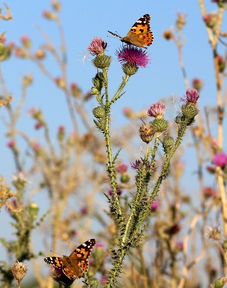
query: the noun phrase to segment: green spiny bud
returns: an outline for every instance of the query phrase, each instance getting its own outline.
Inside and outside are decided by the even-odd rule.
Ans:
[[[105,110],[102,106],[98,106],[94,108],[93,111],[93,115],[97,118],[102,119],[100,118],[104,118],[105,114]]]
[[[187,104],[182,106],[181,109],[183,115],[188,119],[192,119],[198,114],[198,110],[194,103],[190,103],[192,102],[188,103]]]
[[[174,141],[173,137],[169,136],[165,136],[162,143],[163,145],[164,152],[167,154],[172,149],[174,145]]]
[[[111,62],[111,57],[103,54],[98,54],[100,55],[97,55],[93,61],[93,63],[95,66],[96,67],[102,69],[109,67]]]
[[[105,127],[105,121],[102,119],[98,119],[100,120],[93,120],[96,126],[99,130],[104,131]]]
[[[103,79],[104,81],[103,77],[103,73],[102,72],[98,72],[94,78],[92,80],[94,87],[95,88],[99,91],[101,91],[101,90],[103,87]]]
[[[121,176],[120,180],[121,182],[126,184],[130,181],[130,177],[127,173],[123,173]]]
[[[135,74],[138,70],[138,66],[134,64],[130,63],[124,63],[126,64],[122,65],[123,71],[126,75],[131,76]]]
[[[35,203],[31,203],[28,207],[29,212],[33,219],[36,219],[39,211],[39,208],[37,204]]]
[[[92,96],[93,95],[99,95],[99,91],[100,92],[97,88],[93,87],[92,87],[90,92]]]
[[[183,116],[180,114],[176,116],[175,120],[176,124],[180,124],[185,120],[184,117],[185,116]]]
[[[154,120],[150,122],[151,127],[156,131],[158,132],[162,132],[166,130],[168,127],[168,121],[164,120],[166,119],[161,119],[158,118],[154,119]]]

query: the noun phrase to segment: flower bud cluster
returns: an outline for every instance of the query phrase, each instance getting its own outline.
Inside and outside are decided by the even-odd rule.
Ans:
[[[181,108],[181,114],[177,115],[175,122],[178,124],[184,123],[188,125],[191,125],[194,121],[195,116],[199,113],[198,108],[197,109],[196,104],[199,98],[199,94],[197,90],[193,88],[189,88],[186,92],[185,102],[186,102]]]

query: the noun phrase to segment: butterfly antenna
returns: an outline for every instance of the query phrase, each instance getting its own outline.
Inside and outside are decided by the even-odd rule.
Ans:
[[[122,39],[122,37],[117,34],[110,31],[107,32],[110,33],[110,34],[119,38]]]

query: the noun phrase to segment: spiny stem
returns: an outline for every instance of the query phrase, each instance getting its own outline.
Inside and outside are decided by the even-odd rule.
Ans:
[[[111,101],[111,105],[112,104],[122,96],[124,94],[120,95],[120,94],[123,89],[127,83],[130,77],[131,76],[125,75],[123,78],[121,83],[117,91],[113,97]]]
[[[113,192],[113,194],[114,204],[117,210],[118,217],[122,217],[122,213],[119,200],[117,193],[117,189],[116,172],[114,168],[114,164],[112,150],[110,139],[110,108],[111,104],[109,103],[108,86],[108,79],[107,74],[108,70],[107,69],[103,69],[104,80],[105,96],[105,117],[104,124],[105,122],[104,134],[106,145],[106,149],[108,161],[107,168],[107,172],[109,176],[111,185]]]
[[[160,175],[154,187],[151,197],[149,207],[150,205],[157,195],[161,184],[165,176],[168,172],[170,161],[175,153],[180,144],[181,144],[183,136],[186,130],[187,126],[187,124],[181,124],[181,125],[178,132],[178,136],[175,142],[175,144],[173,148],[169,153],[166,158],[166,160],[162,168],[161,174]]]

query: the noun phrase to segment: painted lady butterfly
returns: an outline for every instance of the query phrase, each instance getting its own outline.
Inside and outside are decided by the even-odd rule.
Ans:
[[[121,41],[130,45],[139,46],[137,47],[148,48],[145,46],[148,46],[152,44],[153,40],[153,34],[151,30],[150,29],[150,16],[149,14],[145,14],[145,15],[138,19],[135,23],[131,28],[128,33],[125,37],[122,37],[110,31],[107,31],[111,34],[121,39]]]
[[[69,256],[57,257],[48,257],[44,258],[44,261],[58,269],[61,269],[64,274],[68,279],[72,280],[83,277],[85,271],[86,273],[89,265],[88,260],[88,259],[94,246],[96,242],[95,239],[90,239],[76,248]]]

